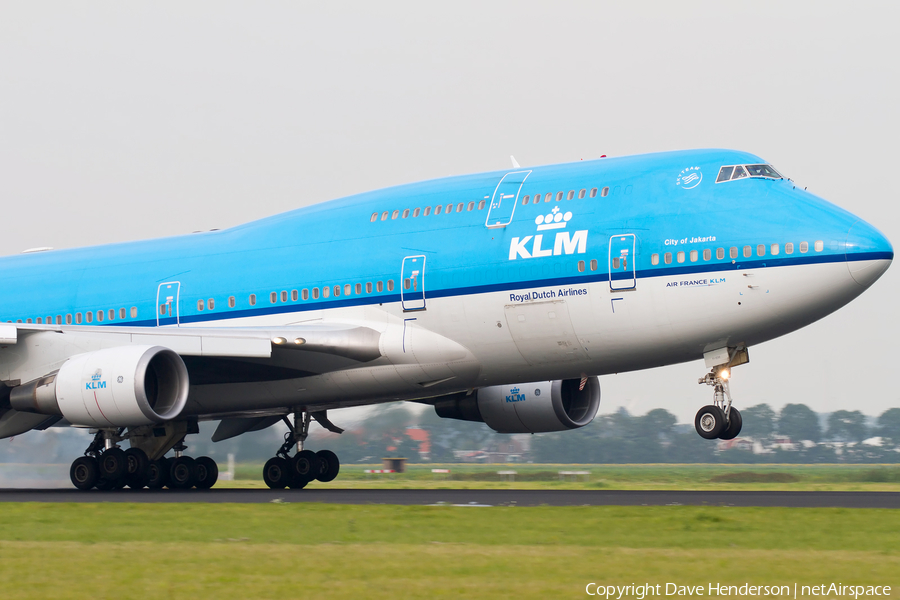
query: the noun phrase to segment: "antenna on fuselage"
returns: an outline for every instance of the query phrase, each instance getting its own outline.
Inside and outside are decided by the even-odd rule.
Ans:
[[[519,164],[516,160],[513,155],[510,155],[510,157],[513,168],[521,168]]]

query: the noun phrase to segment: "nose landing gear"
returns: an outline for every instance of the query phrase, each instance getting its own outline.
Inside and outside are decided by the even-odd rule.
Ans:
[[[738,436],[742,428],[742,418],[740,412],[733,405],[729,383],[731,366],[744,363],[749,361],[748,353],[746,348],[736,349],[728,348],[706,354],[721,358],[723,351],[729,359],[726,364],[714,366],[710,372],[698,380],[698,384],[705,384],[714,387],[714,399],[712,404],[705,406],[698,411],[695,418],[695,428],[698,434],[705,439],[716,439],[731,440]],[[710,366],[709,358],[706,366]]]

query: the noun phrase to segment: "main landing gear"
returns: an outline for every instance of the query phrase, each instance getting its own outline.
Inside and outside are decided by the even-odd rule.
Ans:
[[[289,430],[285,435],[285,441],[275,455],[264,464],[263,479],[270,489],[283,489],[287,487],[300,490],[313,480],[328,482],[336,478],[340,469],[339,459],[335,453],[328,450],[314,452],[303,448],[307,436],[311,417],[315,417],[318,422],[328,429],[338,433],[342,431],[328,421],[324,413],[311,414],[305,411],[296,411],[294,415],[294,423],[286,417],[282,418]],[[294,445],[298,448],[296,453],[292,458],[289,454]]]
[[[122,450],[117,444],[125,439],[123,429],[105,429],[97,431],[94,439],[82,456],[73,461],[70,470],[70,478],[75,487],[84,490],[97,489],[106,491],[125,488],[140,489],[147,487],[154,489],[168,487],[172,489],[209,489],[217,482],[218,468],[214,460],[208,457],[192,458],[183,454],[186,449],[183,436],[172,448],[176,456],[167,458],[163,456],[155,460],[150,460],[146,452],[137,446]]]
[[[714,388],[714,403],[701,408],[695,416],[695,429],[700,436],[706,439],[715,439],[732,440],[740,433],[742,426],[742,420],[740,412],[732,406],[732,400],[728,382],[730,375],[728,368],[716,367],[697,382],[701,384],[707,384]]]

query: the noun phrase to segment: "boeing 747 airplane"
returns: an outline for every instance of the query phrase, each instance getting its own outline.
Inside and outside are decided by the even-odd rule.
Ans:
[[[853,300],[883,274],[894,258],[891,243],[867,222],[797,187],[759,157],[743,152],[713,149],[623,157],[461,176],[390,188],[318,204],[224,230],[154,240],[59,251],[39,249],[0,259],[0,439],[57,425],[89,428],[95,436],[83,455],[72,462],[70,477],[77,488],[209,488],[218,478],[214,460],[188,457],[186,442],[202,420],[219,421],[213,440],[219,441],[284,422],[290,430],[263,470],[270,488],[303,487],[314,480],[331,481],[340,471],[335,453],[303,448],[312,419],[339,434],[331,419],[336,409],[402,400],[431,404],[441,417],[481,422],[503,433],[559,431],[587,426],[600,407],[599,375],[704,359],[701,382],[710,385],[713,399],[696,414],[695,427],[702,437],[732,439],[741,431],[741,417],[727,386],[732,368],[749,361],[749,348],[810,324]]]

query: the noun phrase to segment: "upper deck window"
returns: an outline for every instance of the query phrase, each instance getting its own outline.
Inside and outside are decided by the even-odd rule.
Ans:
[[[770,165],[766,164],[753,164],[751,165],[733,165],[721,167],[716,182],[717,183],[749,177],[752,178],[783,179],[782,175]]]

